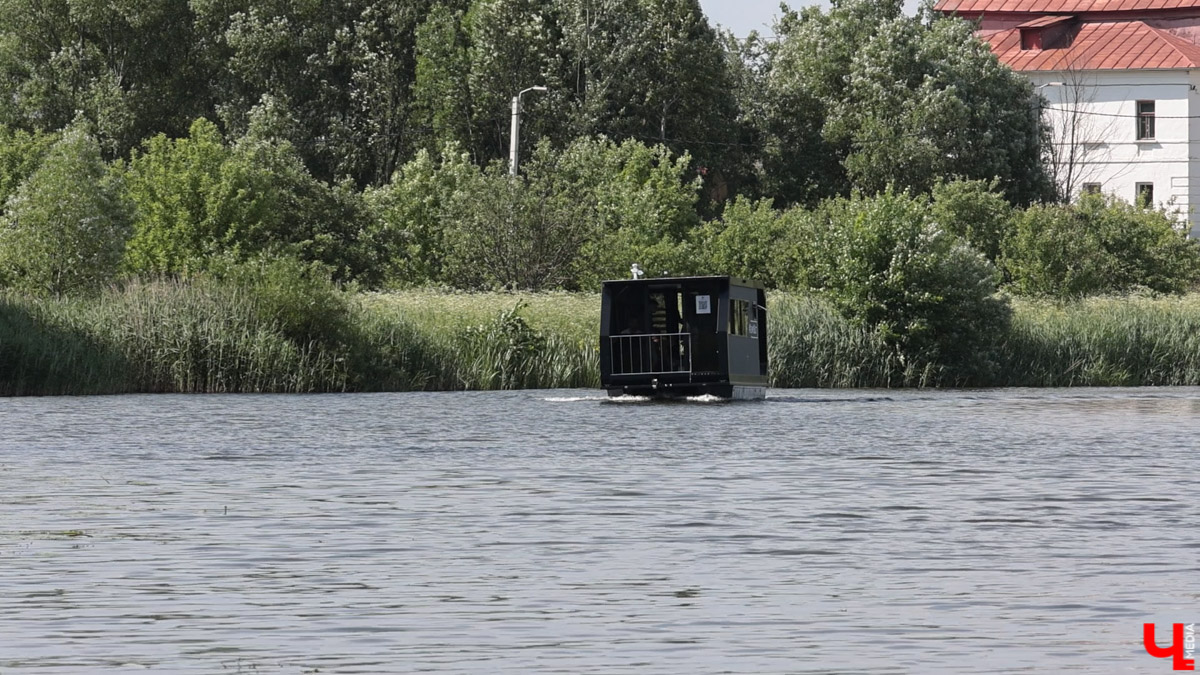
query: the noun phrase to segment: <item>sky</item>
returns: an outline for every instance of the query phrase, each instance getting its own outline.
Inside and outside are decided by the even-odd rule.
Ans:
[[[718,24],[730,30],[739,37],[744,37],[752,30],[758,30],[760,34],[772,35],[771,24],[780,13],[779,8],[780,0],[700,0],[700,4],[708,18],[710,24]],[[789,3],[789,5],[799,7],[809,3]]]
[[[780,13],[780,0],[700,0],[701,6],[711,25],[720,25],[730,30],[739,37],[744,37],[752,30],[758,30],[761,35],[772,35],[771,23]],[[828,8],[828,2],[814,2],[810,0],[793,0],[787,4],[795,9],[813,4]],[[916,13],[917,0],[905,0],[905,12],[911,15]]]

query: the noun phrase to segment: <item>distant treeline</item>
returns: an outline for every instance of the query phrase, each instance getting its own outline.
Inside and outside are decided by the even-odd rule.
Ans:
[[[1050,188],[1040,164],[1040,124],[1030,83],[998,64],[965,21],[931,16],[903,17],[899,0],[853,0],[828,11],[785,12],[769,37],[721,35],[710,26],[696,0],[348,0],[336,3],[246,0],[128,0],[118,3],[6,0],[0,12],[0,125],[30,131],[54,132],[81,120],[89,122],[106,161],[127,158],[154,136],[183,137],[197,118],[212,120],[232,143],[247,136],[287,143],[314,179],[356,188],[381,187],[423,148],[434,155],[454,143],[479,167],[507,157],[511,97],[534,84],[548,89],[525,96],[523,134],[528,144],[543,138],[559,149],[582,137],[664,144],[673,156],[688,155],[691,176],[704,175],[707,203],[735,194],[776,199],[781,206],[894,184],[926,190],[939,176],[1000,180],[1002,189],[1018,204],[1042,198]]]

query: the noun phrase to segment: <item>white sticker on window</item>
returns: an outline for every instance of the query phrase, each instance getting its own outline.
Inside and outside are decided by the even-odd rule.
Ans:
[[[758,322],[757,318],[751,318],[749,322],[749,337],[754,338],[758,338]]]
[[[696,295],[696,314],[711,314],[711,304],[709,295]]]

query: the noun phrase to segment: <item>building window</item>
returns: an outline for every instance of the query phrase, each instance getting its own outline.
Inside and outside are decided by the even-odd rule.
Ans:
[[[1155,101],[1137,101],[1137,140],[1147,140],[1155,138]]]
[[[1136,183],[1135,192],[1136,203],[1139,207],[1146,208],[1152,207],[1154,203],[1153,183]]]
[[[1081,190],[1081,194],[1090,194],[1097,195],[1101,193],[1101,183],[1083,183]]]

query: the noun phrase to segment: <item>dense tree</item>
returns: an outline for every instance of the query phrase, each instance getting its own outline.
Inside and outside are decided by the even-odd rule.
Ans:
[[[383,254],[381,271],[386,282],[397,287],[445,281],[444,268],[447,254],[446,223],[456,193],[476,184],[477,168],[470,161],[469,155],[459,145],[449,144],[436,156],[424,150],[418,151],[416,157],[399,168],[387,185],[366,191],[365,198],[373,214]]]
[[[341,278],[361,278],[374,282],[378,269],[371,228],[358,194],[344,186],[327,184],[311,177],[290,144],[250,135],[227,147],[214,124],[201,119],[193,124],[188,138],[169,139],[161,135],[147,142],[143,151],[135,154],[124,173],[128,197],[137,206],[134,228],[124,263],[128,272],[138,274],[168,274],[206,268],[213,255],[226,254],[241,259],[261,252],[283,254],[330,265]]]
[[[583,138],[560,151],[544,141],[531,150],[523,176],[510,177],[500,161],[480,171],[457,146],[449,146],[438,160],[425,152],[399,170],[389,186],[368,192],[367,199],[380,223],[380,239],[387,242],[389,282],[400,285],[434,281],[463,287],[594,288],[601,279],[625,276],[631,262],[640,262],[649,269],[688,272],[694,256],[687,255],[686,242],[698,223],[695,210],[697,181],[687,181],[689,157],[674,157],[667,148],[628,141],[619,144],[603,138]]]
[[[3,205],[24,180],[28,178],[40,165],[46,153],[57,139],[54,134],[42,133],[31,133],[20,130],[14,130],[0,124],[0,215],[3,215]]]
[[[473,125],[477,134],[479,160],[483,162],[508,156],[512,97],[520,91],[535,85],[547,87],[548,91],[525,96],[521,134],[530,148],[536,139],[547,137],[563,145],[573,136],[569,121],[571,94],[565,87],[563,77],[566,62],[557,8],[552,0],[475,0],[464,20],[470,41],[469,54],[470,70],[467,80],[472,92]]]
[[[343,3],[299,2],[272,0],[251,3],[245,0],[193,0],[198,28],[205,37],[205,58],[222,66],[216,87],[221,117],[231,135],[240,137],[250,126],[254,113],[268,107],[279,124],[274,130],[295,147],[315,176],[330,181],[349,176],[360,185],[385,182],[411,144],[405,123],[414,68],[413,52],[415,28],[427,7],[426,3],[395,0],[355,0]]]
[[[572,82],[578,97],[581,133],[602,134],[615,139],[633,138],[665,145],[678,155],[686,152],[704,167],[719,164],[737,138],[733,75],[726,60],[723,44],[704,16],[697,0],[569,0],[566,4],[567,43],[571,46]]]
[[[931,216],[945,230],[962,238],[987,257],[990,262],[997,264],[1001,256],[1002,243],[1012,230],[1015,209],[1003,196],[999,188],[999,180],[988,180],[940,182],[933,187],[932,194]]]
[[[208,113],[213,103],[206,87],[213,69],[197,53],[198,40],[187,0],[123,0],[99,3],[92,0],[0,0],[0,92],[0,122],[28,130],[54,131],[70,123],[80,111],[91,121],[106,157],[118,157],[155,132],[182,133],[193,118]]]
[[[824,233],[812,229],[822,225],[815,213],[799,206],[784,210],[775,209],[770,199],[754,201],[740,197],[726,204],[720,218],[708,221],[699,235],[698,253],[704,261],[709,273],[728,274],[759,280],[771,288],[810,290],[815,282],[811,277],[814,269],[814,247]]]
[[[413,93],[413,119],[417,124],[418,144],[428,152],[435,153],[449,144],[460,144],[463,148],[476,149],[479,143],[473,123],[474,107],[469,80],[470,67],[469,40],[463,26],[463,12],[454,10],[445,4],[438,3],[433,6],[425,20],[417,30],[415,39],[416,59]]]
[[[577,140],[550,163],[544,163],[539,167],[542,172],[560,174],[562,181],[577,193],[594,202],[599,221],[596,234],[581,247],[574,277],[582,288],[597,288],[601,280],[626,277],[631,263],[637,262],[654,274],[685,274],[699,272],[700,259],[687,248],[698,222],[696,207],[700,183],[690,172],[691,158],[687,155],[675,155],[664,145],[649,145],[632,139],[619,143],[600,138]]]
[[[54,294],[93,290],[115,278],[128,234],[129,215],[116,180],[102,161],[99,144],[82,123],[64,130],[61,138],[51,147],[42,163],[8,200],[0,225],[0,283],[31,293]]]
[[[762,88],[766,101],[760,123],[764,137],[764,165],[768,190],[788,202],[809,201],[822,194],[845,192],[852,187],[874,194],[890,184],[926,191],[945,176],[973,179],[998,179],[1008,199],[1023,204],[1052,194],[1041,163],[1040,146],[1045,131],[1036,112],[1031,84],[997,62],[987,46],[972,35],[972,26],[958,18],[902,16],[897,0],[848,0],[836,3],[827,13],[813,7],[786,16],[776,28],[784,38],[771,50]]]

